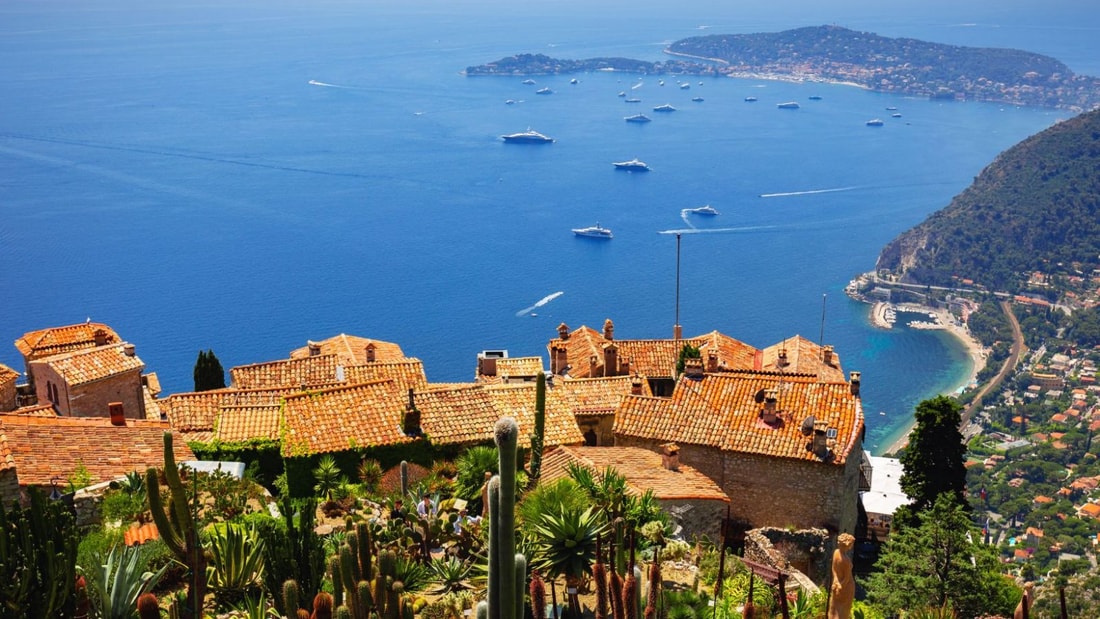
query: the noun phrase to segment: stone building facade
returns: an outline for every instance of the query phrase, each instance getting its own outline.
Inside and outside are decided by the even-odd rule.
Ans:
[[[12,369],[0,364],[0,412],[14,411],[17,407],[17,392],[16,385],[19,375],[19,373]]]
[[[133,419],[145,418],[145,401],[143,392],[142,373],[145,365],[136,355],[132,344],[120,343],[51,356],[30,362],[30,369],[38,402],[52,404],[58,415],[69,417],[103,417],[108,415],[108,404],[121,403],[126,417]]]

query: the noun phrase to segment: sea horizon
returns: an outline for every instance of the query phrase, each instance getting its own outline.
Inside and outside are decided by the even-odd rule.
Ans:
[[[1057,110],[905,98],[834,84],[723,78],[693,79],[688,90],[658,84],[661,77],[601,73],[534,77],[537,86],[522,85],[522,77],[462,77],[463,68],[525,51],[575,59],[606,55],[661,59],[667,43],[696,33],[769,31],[824,23],[948,43],[1016,47],[1055,56],[1079,73],[1100,74],[1095,16],[1080,17],[1058,2],[1041,16],[1017,1],[996,8],[913,3],[877,10],[857,1],[829,7],[793,2],[794,12],[703,3],[679,7],[645,3],[626,20],[617,3],[569,3],[567,10],[489,1],[456,8],[445,3],[229,2],[214,8],[188,1],[149,6],[129,1],[35,3],[17,0],[0,7],[0,49],[10,60],[9,93],[0,103],[1,273],[0,344],[37,329],[91,320],[107,323],[129,342],[169,393],[191,390],[191,369],[199,350],[213,349],[226,368],[283,358],[307,342],[346,333],[398,343],[437,382],[472,381],[479,350],[506,349],[514,356],[542,356],[559,323],[597,328],[610,317],[621,339],[671,337],[678,307],[685,337],[717,330],[761,349],[797,335],[835,347],[846,371],[862,371],[869,451],[887,445],[920,400],[954,388],[970,362],[944,334],[901,329],[878,332],[866,322],[866,308],[842,292],[849,279],[872,268],[882,246],[950,201],[1001,151],[1071,114]],[[498,136],[532,127],[558,140],[545,146],[503,144]],[[598,222],[615,230],[611,242],[574,238],[569,230]],[[641,127],[623,117],[667,102],[678,109]],[[637,157],[651,165],[647,175],[616,172],[610,163]],[[864,125],[896,106],[904,117],[877,129]],[[0,362],[22,372],[18,351],[3,343]],[[708,218],[683,213],[706,203],[722,214]],[[680,287],[677,291],[675,230],[682,234]],[[616,95],[627,90],[644,100],[632,108]],[[776,102],[802,101],[802,110],[776,110]]]

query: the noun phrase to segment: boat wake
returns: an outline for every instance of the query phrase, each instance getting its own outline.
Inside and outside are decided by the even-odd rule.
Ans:
[[[328,83],[323,82],[315,80],[309,80],[308,84],[310,85],[326,87],[334,88],[347,89],[355,89],[355,87],[350,86],[346,86]]]
[[[776,229],[780,226],[772,225],[766,225],[764,226],[752,226],[702,229],[698,228],[674,229],[658,231],[658,234],[668,235],[681,234],[725,233],[753,232],[758,231]]]
[[[800,191],[790,192],[770,193],[760,194],[759,197],[764,198],[784,197],[839,192],[849,191],[861,188],[857,186],[851,186],[849,187],[834,188]]]
[[[516,316],[519,317],[529,314],[535,310],[545,305],[564,294],[564,291],[558,291],[544,297],[531,306],[516,312]]]
[[[631,90],[635,90],[643,86],[643,82],[639,81],[638,83],[631,86]]]

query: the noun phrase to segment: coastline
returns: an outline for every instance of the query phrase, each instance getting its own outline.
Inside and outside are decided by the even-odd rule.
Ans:
[[[962,381],[941,393],[943,395],[952,395],[974,383],[978,374],[986,366],[987,352],[980,342],[970,334],[968,327],[959,321],[946,309],[938,309],[919,306],[908,305],[905,307],[936,315],[937,326],[927,326],[923,327],[943,330],[955,338],[962,344],[971,363],[970,370]],[[916,419],[910,419],[898,436],[878,455],[891,456],[907,445],[909,435],[916,426]],[[879,327],[884,326],[881,318],[888,304],[877,303],[872,306],[871,315],[872,324]],[[888,323],[884,328],[890,328]]]

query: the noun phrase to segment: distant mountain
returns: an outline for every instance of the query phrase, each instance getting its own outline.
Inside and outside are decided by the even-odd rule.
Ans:
[[[991,290],[1017,291],[1032,271],[1090,274],[1093,269],[1100,267],[1100,109],[1061,122],[1005,151],[980,173],[973,184],[952,200],[950,204],[887,245],[878,257],[877,268],[889,270],[906,282],[930,285],[957,285],[957,278],[969,278]]]

